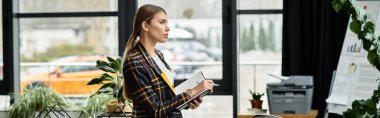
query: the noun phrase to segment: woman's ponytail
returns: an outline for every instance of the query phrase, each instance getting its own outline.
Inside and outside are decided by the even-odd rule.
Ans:
[[[125,46],[124,54],[123,55],[123,59],[125,59],[130,50],[134,48],[133,47],[137,44],[138,41],[137,40],[137,33],[134,31],[133,31],[128,40]]]
[[[136,33],[133,31],[129,38],[125,47],[125,50],[123,56],[123,64],[127,58],[127,56],[129,52],[136,45],[138,41],[137,40],[137,33]],[[124,96],[127,100],[131,100],[132,98],[131,92],[130,94],[128,91],[127,81],[124,79],[123,87],[124,91],[123,89]]]

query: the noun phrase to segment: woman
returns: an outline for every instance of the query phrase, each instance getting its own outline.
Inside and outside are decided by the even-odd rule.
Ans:
[[[124,59],[123,68],[125,81],[124,85],[124,94],[128,100],[130,98],[133,102],[133,110],[132,117],[149,117],[162,118],[166,117],[171,118],[182,118],[182,115],[180,111],[175,108],[184,103],[191,98],[206,88],[212,92],[213,88],[213,80],[205,80],[192,89],[189,89],[180,94],[176,95],[174,92],[174,79],[169,66],[166,62],[161,52],[155,49],[155,45],[158,43],[163,43],[167,40],[170,28],[166,25],[168,24],[166,13],[164,9],[158,6],[148,4],[140,7],[137,12],[134,18],[134,28],[130,37],[127,42],[123,58]],[[194,109],[198,107],[203,100],[199,98],[189,103],[189,108]]]

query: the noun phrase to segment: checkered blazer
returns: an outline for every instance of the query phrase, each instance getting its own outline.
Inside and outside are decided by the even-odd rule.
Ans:
[[[133,108],[132,117],[141,118],[139,117],[160,118],[182,118],[182,115],[180,111],[176,109],[179,105],[190,99],[189,95],[185,93],[180,94],[176,96],[174,92],[174,86],[170,85],[169,80],[165,74],[158,66],[141,43],[140,42],[128,53],[124,62],[123,68],[124,68],[123,72],[125,80],[125,83],[128,87],[128,92],[132,94]],[[165,66],[170,70],[171,70],[169,66],[165,61],[163,55],[159,50],[155,50],[160,59],[164,62]]]

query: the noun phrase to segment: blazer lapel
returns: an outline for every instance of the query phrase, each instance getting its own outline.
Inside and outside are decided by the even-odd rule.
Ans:
[[[175,96],[174,86],[171,85],[168,78],[165,73],[161,71],[161,70],[157,65],[153,59],[148,53],[144,46],[139,42],[137,43],[139,44],[137,44],[140,51],[143,55],[146,60],[152,69],[153,70],[157,73],[155,74],[159,74],[170,89]],[[164,65],[167,66],[166,62],[164,61],[162,61],[166,64]],[[161,55],[158,54],[161,59],[162,59]]]

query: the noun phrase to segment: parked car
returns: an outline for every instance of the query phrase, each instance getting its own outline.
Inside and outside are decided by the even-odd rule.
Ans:
[[[41,72],[42,69],[40,70],[33,68],[28,69],[21,73],[21,92],[23,91],[22,89],[28,86],[43,85],[51,88],[59,93],[64,94],[90,94],[97,90],[101,85],[85,85],[92,79],[98,77],[104,72],[95,67],[96,60],[105,60],[107,56],[96,55],[91,56],[73,56],[61,58],[48,63],[54,65],[58,63],[67,64],[63,65],[52,66],[50,70]],[[77,64],[83,64],[83,62],[87,63],[94,64],[93,66],[83,65],[74,65]],[[36,72],[30,69],[35,69],[39,71]],[[66,65],[70,63],[72,65]],[[46,68],[45,66],[40,68]]]
[[[207,47],[203,44],[195,40],[190,39],[174,40],[169,39],[167,42],[163,43],[157,44],[157,49],[161,50],[164,54],[167,61],[173,61],[188,62],[192,62],[196,61],[200,62],[205,61],[216,61],[220,58],[215,58],[218,56],[222,57],[220,56],[221,52],[217,52],[217,51],[214,47],[211,52],[208,47]],[[167,54],[169,58],[166,58]],[[218,55],[213,55],[216,54]]]
[[[175,39],[169,38],[167,42],[157,44],[157,49],[161,50],[164,55],[166,61],[171,62],[204,62],[221,61],[222,54],[221,49],[217,48],[211,48],[207,47],[203,44],[194,39],[186,38]],[[171,66],[175,73],[175,77],[178,78],[184,78],[188,76],[189,74],[193,73],[194,70],[200,67],[199,65],[174,66],[172,64]]]

